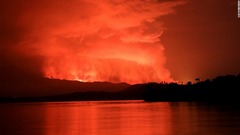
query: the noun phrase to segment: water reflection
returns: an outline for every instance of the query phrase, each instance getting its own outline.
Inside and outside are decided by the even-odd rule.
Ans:
[[[215,106],[203,104],[189,103],[173,103],[175,104],[171,104],[172,115],[173,130],[174,133],[179,133],[182,135],[224,135],[236,133],[237,135],[240,131],[240,112],[238,108],[234,108],[233,106],[229,107],[230,106]]]
[[[0,104],[0,134],[3,135],[113,135],[184,135],[223,135],[240,132],[240,118],[238,110],[231,110],[228,108],[222,108],[196,104],[192,103],[172,103],[164,102],[148,103],[141,101],[95,101],[91,102],[66,102],[32,103]]]
[[[67,106],[61,104],[52,106],[47,108],[45,113],[46,123],[49,127],[45,131],[45,135],[59,134],[63,135],[82,134],[101,134],[106,135],[117,134],[121,135],[125,134],[129,134],[133,135],[138,134],[156,134],[154,133],[170,134],[171,129],[171,114],[168,103],[154,104],[147,104],[142,101],[134,101],[126,102],[118,101],[120,102],[113,101],[115,102],[106,102],[78,102],[72,103]]]

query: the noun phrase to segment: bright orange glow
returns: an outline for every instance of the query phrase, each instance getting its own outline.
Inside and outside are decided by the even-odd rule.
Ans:
[[[31,34],[32,39],[24,42],[24,46],[31,51],[35,50],[45,58],[43,69],[44,77],[71,80],[75,80],[87,82],[100,81],[136,83],[153,82],[159,82],[164,81],[169,82],[173,81],[168,70],[165,67],[166,59],[164,55],[164,48],[160,41],[160,37],[164,29],[158,18],[173,12],[172,7],[183,3],[182,1],[160,2],[152,0],[145,0],[141,1],[137,0],[126,1],[122,0],[114,1],[108,0],[104,0],[100,2],[94,1],[81,0],[72,2],[61,1],[56,5],[47,5],[36,7],[33,11],[25,13],[22,17],[22,23],[31,25],[34,29]]]
[[[165,59],[163,56],[159,55],[162,51],[162,46],[157,46],[149,48],[139,45],[132,45],[132,49],[131,47],[114,46],[108,45],[109,47],[102,48],[86,49],[84,55],[78,52],[74,53],[71,53],[67,51],[62,54],[64,56],[56,56],[48,60],[45,66],[45,74],[47,77],[54,78],[73,80],[90,81],[101,81],[120,82],[137,83],[141,82],[160,81],[172,81],[167,70],[163,66]]]

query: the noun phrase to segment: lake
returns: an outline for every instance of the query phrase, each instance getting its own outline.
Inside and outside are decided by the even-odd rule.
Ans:
[[[0,135],[217,135],[240,134],[240,112],[239,110],[224,106],[214,106],[194,103],[182,102],[146,102],[139,100],[123,100],[121,101],[87,101],[65,102],[48,102],[26,103],[4,103],[0,104]]]

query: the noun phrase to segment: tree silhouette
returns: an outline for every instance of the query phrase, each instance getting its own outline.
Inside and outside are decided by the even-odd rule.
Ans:
[[[196,78],[195,80],[196,82],[200,82],[200,78]]]

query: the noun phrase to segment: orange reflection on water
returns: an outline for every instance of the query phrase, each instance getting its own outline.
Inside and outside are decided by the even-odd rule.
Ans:
[[[80,134],[93,135],[97,134],[104,135],[127,135],[125,134],[134,135],[139,135],[162,134],[167,135],[171,134],[171,124],[171,113],[170,108],[168,103],[153,103],[151,104],[140,101],[134,101],[128,102],[124,101],[105,101],[99,102],[73,102],[61,104],[56,104],[50,107],[47,107],[46,114],[46,126],[45,135],[76,135]]]
[[[68,135],[87,134],[92,134],[92,131],[96,128],[94,120],[96,116],[96,112],[95,108],[91,105],[84,105],[80,104],[76,103],[66,103],[54,104],[53,106],[46,108],[46,126],[46,131],[44,135],[57,135],[55,134],[62,135]]]

